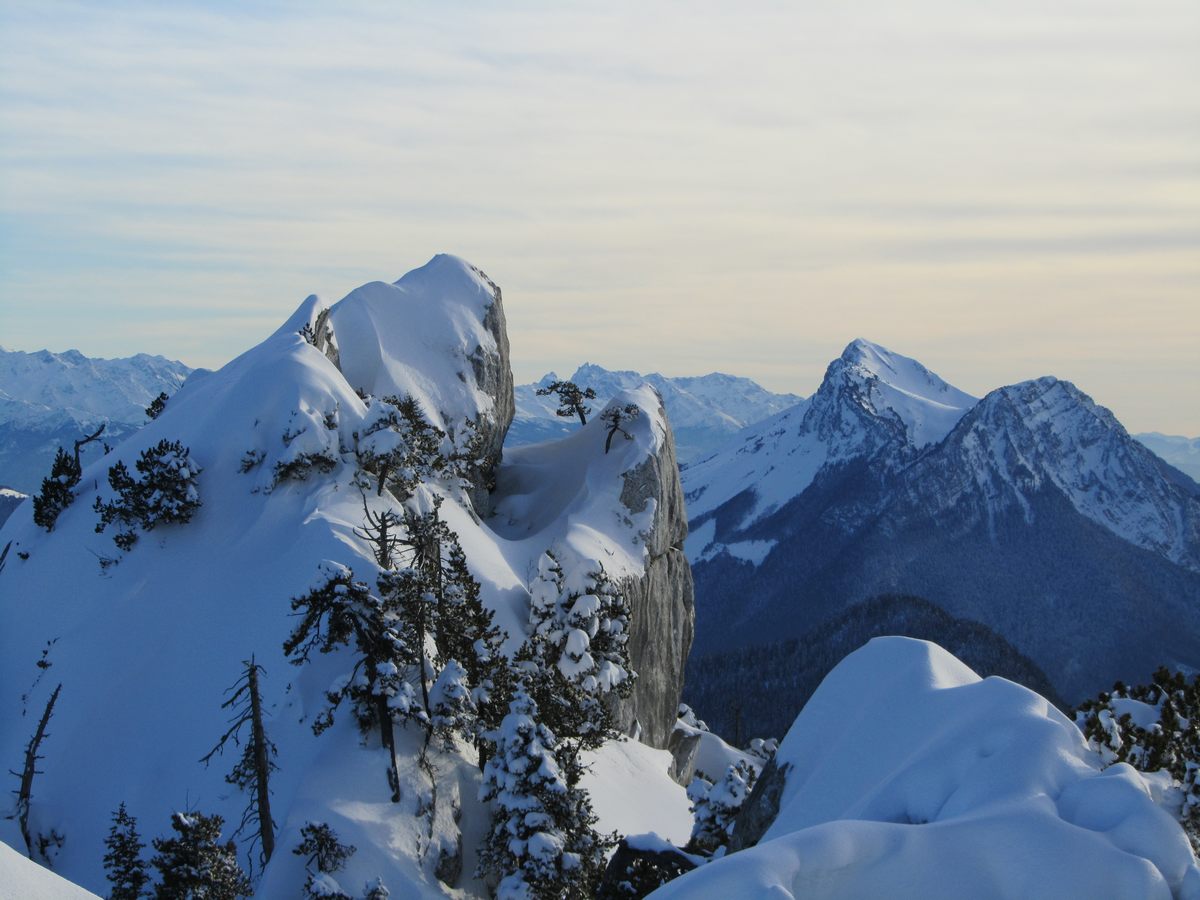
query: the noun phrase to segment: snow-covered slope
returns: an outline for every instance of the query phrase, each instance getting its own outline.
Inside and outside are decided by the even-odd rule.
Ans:
[[[97,895],[87,891],[69,882],[47,869],[33,862],[4,843],[0,843],[0,900],[97,900]]]
[[[1200,898],[1200,874],[1185,835],[1171,815],[1154,803],[1154,785],[1124,763],[1104,770],[1072,722],[1037,694],[1000,678],[983,679],[936,645],[904,638],[877,638],[845,659],[822,683],[783,741],[775,759],[776,807],[755,810],[760,821],[771,823],[756,845],[699,868],[655,892],[655,898],[799,897],[1044,898]],[[747,802],[769,807],[771,791],[761,790]]]
[[[996,516],[1015,507],[1029,521],[1036,515],[1037,495],[1046,489],[1058,491],[1078,512],[1120,538],[1194,571],[1200,571],[1200,487],[1163,466],[1156,456],[1128,434],[1113,415],[1067,381],[1044,377],[993,391],[971,411],[938,452],[924,457],[904,477],[906,489],[941,511],[961,505],[963,498],[956,489],[974,495],[973,502],[993,533]]]
[[[1135,438],[1172,466],[1188,475],[1195,480],[1200,481],[1200,438],[1167,435],[1156,432],[1135,434]]]
[[[658,391],[672,423],[680,459],[684,461],[713,450],[742,429],[766,418],[800,401],[797,395],[771,393],[750,379],[719,373],[690,377],[666,377],[657,373],[644,375],[631,371],[614,371],[586,362],[569,379],[582,388],[592,388],[598,395],[593,405],[597,411],[617,393],[648,383]],[[547,440],[570,433],[579,423],[556,416],[556,397],[536,395],[537,389],[560,379],[555,373],[548,373],[538,383],[516,386],[517,413],[508,436],[508,446],[515,446]]]
[[[849,344],[841,356],[830,364],[819,390],[809,399],[753,427],[715,453],[686,465],[683,477],[691,517],[698,520],[744,492],[752,495],[740,524],[743,529],[803,492],[822,469],[884,454],[903,462],[919,449],[941,440],[976,401],[944,381],[916,361],[859,338]]]
[[[35,491],[48,471],[56,448],[92,431],[102,422],[109,423],[105,437],[112,445],[146,421],[145,408],[161,391],[173,395],[192,370],[181,363],[143,354],[123,359],[92,359],[72,349],[62,353],[8,351],[0,347],[0,484],[28,492]],[[99,455],[89,447],[88,457]]]
[[[231,760],[198,764],[225,729],[224,691],[251,655],[264,667],[268,734],[280,750],[272,783],[279,850],[258,887],[260,897],[298,896],[303,862],[290,852],[306,819],[326,820],[357,850],[342,882],[353,887],[381,875],[395,897],[445,894],[434,873],[440,852],[463,839],[461,889],[474,896],[484,891],[471,875],[488,816],[475,797],[480,778],[468,746],[434,753],[440,791],[431,815],[427,775],[417,766],[420,730],[398,731],[402,801],[390,803],[378,741],[364,745],[349,713],[318,738],[310,728],[328,687],[350,667],[343,653],[323,654],[301,670],[286,664],[281,645],[295,624],[289,600],[309,590],[321,560],[339,561],[365,580],[378,570],[361,536],[365,505],[377,511],[384,500],[354,488],[355,442],[372,412],[356,391],[413,394],[429,417],[460,438],[467,418],[497,449],[511,414],[511,386],[499,293],[483,274],[458,258],[441,256],[392,285],[369,283],[330,308],[311,297],[279,331],[220,370],[189,378],[160,416],[85,470],[77,498],[48,534],[20,515],[0,529],[0,546],[13,543],[0,583],[0,758],[18,760],[52,688],[63,685],[36,778],[30,824],[35,835],[57,828],[66,841],[52,859],[59,873],[102,891],[102,843],[113,810],[124,801],[147,837],[166,832],[171,812],[189,806],[237,822],[245,799],[223,781]],[[468,491],[422,486],[415,501],[427,506],[442,495],[441,518],[457,533],[484,600],[515,649],[529,620],[529,587],[539,556],[551,547],[603,565],[613,578],[642,576],[656,505],[634,511],[622,503],[625,481],[669,442],[669,429],[654,391],[646,387],[619,396],[641,412],[607,453],[599,419],[558,446],[542,447],[541,471],[519,458],[487,475],[502,485],[498,518],[481,519]],[[129,465],[160,439],[181,440],[198,466],[201,507],[190,523],[158,527],[123,554],[96,527],[95,498],[109,496],[105,472],[118,459]],[[319,453],[331,459],[331,471],[277,482],[276,466]],[[678,821],[682,794],[668,785],[665,753],[657,797],[673,797]],[[606,764],[650,771],[646,756],[618,755]],[[0,840],[22,843],[15,822],[0,819]],[[320,350],[296,332],[308,324],[319,335]],[[49,669],[35,666],[49,640]]]

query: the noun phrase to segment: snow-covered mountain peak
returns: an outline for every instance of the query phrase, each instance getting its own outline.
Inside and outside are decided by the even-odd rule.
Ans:
[[[952,386],[914,359],[895,353],[879,345],[860,338],[850,342],[839,358],[830,365],[825,380],[840,376],[862,384],[862,401],[873,414],[883,417],[896,417],[904,427],[905,437],[917,447],[924,447],[943,439],[967,410],[976,403],[978,399]]]
[[[977,400],[936,376],[917,361],[862,339],[855,339],[828,367],[818,391],[808,400],[749,429],[714,454],[687,466],[683,475],[692,518],[706,514],[744,491],[753,490],[756,499],[740,525],[745,528],[805,490],[823,468],[876,457],[889,447],[888,457],[899,464],[911,459],[918,450],[942,440]]]
[[[1034,508],[1034,494],[1044,489],[1056,489],[1082,514],[1125,540],[1194,570],[1200,569],[1200,498],[1186,477],[1165,466],[1149,449],[1131,437],[1112,413],[1068,381],[1046,376],[994,390],[982,399],[947,440],[947,450],[974,478],[988,499],[989,513],[1016,504],[1029,518]]]

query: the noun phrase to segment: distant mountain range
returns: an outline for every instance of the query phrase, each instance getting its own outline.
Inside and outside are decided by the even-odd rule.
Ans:
[[[161,392],[173,394],[193,370],[182,363],[144,354],[122,359],[89,358],[72,349],[58,354],[45,350],[33,352],[10,351],[0,348],[0,485],[28,493],[38,490],[59,445],[70,448],[75,440],[106,422],[105,441],[112,446],[146,423],[145,407]],[[98,456],[103,448],[97,443],[84,448],[84,461]]]
[[[679,457],[683,461],[711,452],[742,430],[801,401],[798,395],[772,393],[749,379],[715,372],[704,376],[670,378],[656,373],[644,375],[631,371],[613,371],[585,362],[569,379],[581,387],[593,389],[598,397],[590,404],[597,412],[617,393],[649,383],[659,392],[672,423]],[[579,427],[577,420],[558,417],[555,412],[558,405],[555,396],[537,396],[537,389],[561,379],[553,371],[536,383],[515,387],[517,413],[507,437],[508,447],[560,438]]]
[[[1156,432],[1135,434],[1134,437],[1171,465],[1187,474],[1195,480],[1200,480],[1200,438],[1167,435]]]
[[[831,364],[814,397],[749,429],[725,447],[687,465],[683,474],[692,528],[688,546],[698,593],[695,656],[807,635],[857,602],[882,593],[920,595],[956,617],[979,622],[993,630],[1041,667],[1068,702],[1109,686],[1113,680],[1145,678],[1158,664],[1200,666],[1200,485],[1130,436],[1112,414],[1068,382],[1050,376],[998,389],[977,402],[915,361],[859,339]]]

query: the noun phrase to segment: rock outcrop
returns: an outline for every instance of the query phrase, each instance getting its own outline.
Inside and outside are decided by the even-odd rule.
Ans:
[[[644,573],[640,579],[628,578],[623,583],[632,611],[629,647],[632,663],[639,676],[631,696],[619,704],[618,718],[622,728],[645,743],[658,748],[666,748],[674,727],[683,686],[685,668],[694,633],[695,614],[691,570],[682,548],[687,534],[687,519],[672,431],[662,408],[658,414],[666,429],[658,452],[625,474],[621,502],[632,514],[643,513],[651,502],[655,503],[653,525],[645,537],[649,552]]]
[[[490,493],[495,484],[495,471],[501,459],[504,440],[515,413],[514,384],[510,360],[510,349],[500,287],[479,270],[473,270],[491,287],[494,299],[484,315],[483,326],[494,339],[495,347],[489,351],[480,343],[469,357],[478,388],[490,397],[494,404],[491,417],[484,417],[480,423],[485,463],[473,485],[472,500],[478,514],[485,517],[491,510]]]

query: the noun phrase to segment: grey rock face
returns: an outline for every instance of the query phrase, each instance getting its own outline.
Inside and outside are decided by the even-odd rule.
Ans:
[[[681,729],[676,729],[671,732],[668,742],[667,748],[672,755],[672,766],[668,774],[678,783],[684,786],[688,786],[695,776],[696,768],[696,759],[700,748],[701,736],[695,733],[690,733]]]
[[[787,763],[780,768],[773,758],[764,768],[750,795],[737,815],[729,847],[731,853],[756,845],[778,815],[782,793],[790,767]]]
[[[622,729],[654,748],[666,748],[675,724],[683,683],[686,663],[694,632],[694,603],[691,571],[682,549],[687,533],[687,520],[673,437],[668,423],[660,452],[625,474],[620,502],[634,514],[644,511],[650,500],[656,501],[652,530],[645,536],[649,552],[646,570],[641,579],[626,579],[622,585],[631,604],[630,657],[638,678],[631,696],[618,704],[618,720]]]
[[[485,465],[475,479],[471,493],[475,510],[482,517],[486,517],[492,509],[490,493],[495,483],[495,471],[500,462],[504,440],[515,413],[514,385],[510,359],[510,348],[500,288],[481,271],[474,269],[490,285],[495,299],[484,317],[484,325],[495,339],[496,352],[486,352],[482,346],[476,348],[470,358],[477,385],[492,399],[494,404],[492,416],[477,423],[483,436]]]

